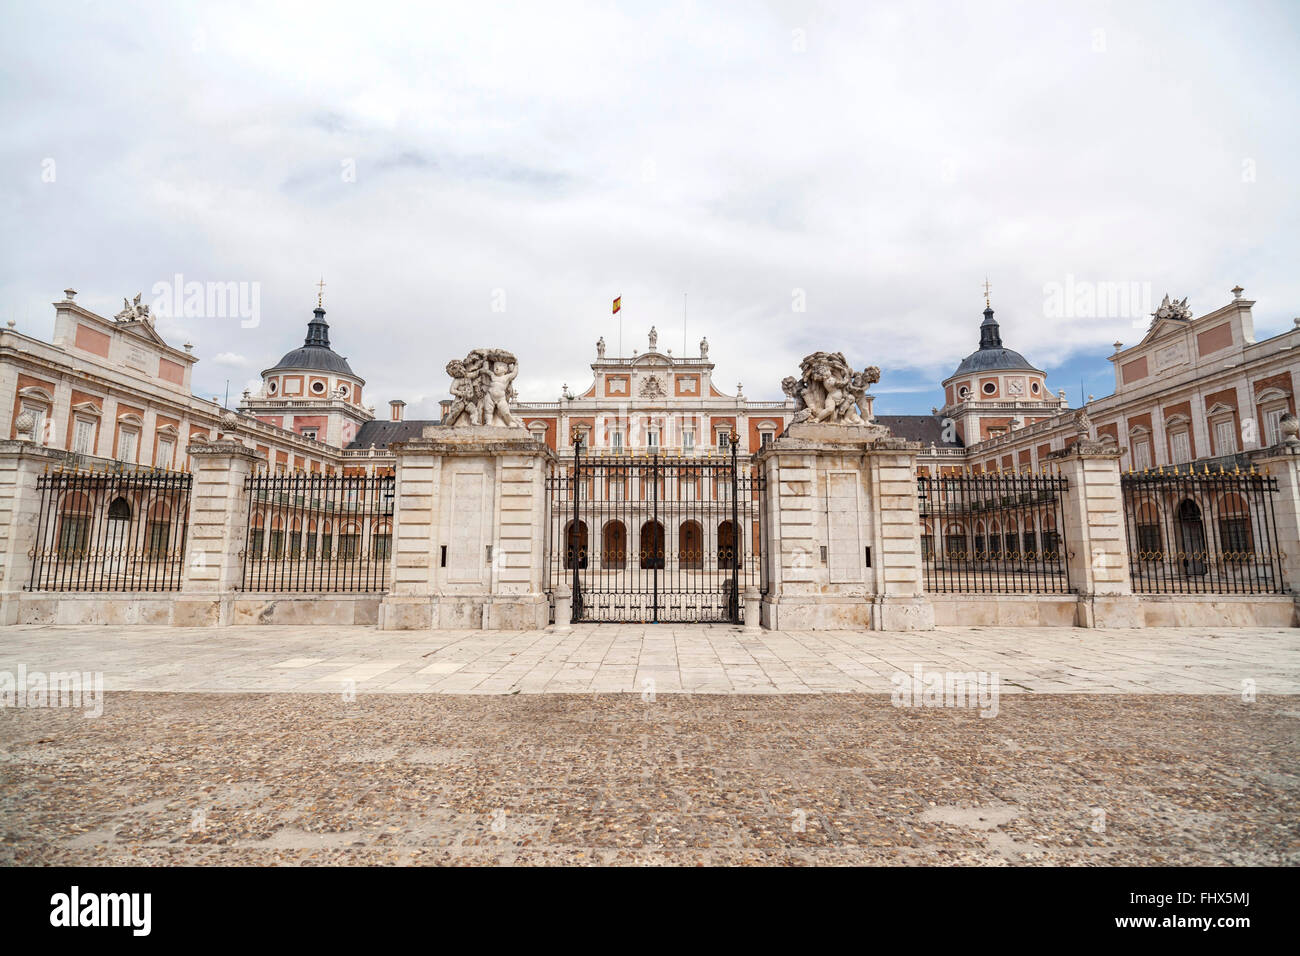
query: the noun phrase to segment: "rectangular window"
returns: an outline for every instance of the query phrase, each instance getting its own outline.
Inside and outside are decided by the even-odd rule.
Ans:
[[[173,463],[174,445],[172,441],[164,439],[159,441],[158,446],[158,453],[155,465],[162,468],[170,469]]]
[[[95,422],[89,419],[77,418],[74,425],[74,432],[73,451],[78,454],[89,455],[94,454],[94,446]]]
[[[317,438],[318,430],[315,428],[304,428],[301,432],[302,437],[315,441]]]
[[[339,557],[351,559],[357,556],[359,548],[359,536],[355,532],[350,534],[341,534],[339,537]]]
[[[649,429],[647,432],[647,448],[653,451],[657,451],[659,447],[659,433],[657,429]]]
[[[1152,466],[1150,442],[1146,438],[1134,441],[1133,450],[1134,457],[1133,468],[1136,470],[1144,470],[1148,469]]]
[[[384,559],[389,556],[391,548],[391,534],[375,534],[372,539],[372,556],[377,559]]]
[[[318,540],[316,534],[313,532],[309,534],[306,540],[306,557],[310,559],[315,557],[317,552],[317,542]]]
[[[296,558],[301,555],[301,541],[302,537],[300,531],[294,531],[290,533],[289,542],[289,557]]]
[[[616,429],[611,435],[613,451],[621,452],[624,446],[623,433]]]
[[[926,534],[921,536],[921,544],[922,558],[927,561],[931,559],[933,555],[933,536]]]
[[[1265,444],[1270,447],[1277,444],[1281,441],[1281,433],[1280,426],[1281,418],[1287,413],[1287,408],[1284,406],[1264,411],[1264,420]]]
[[[130,428],[121,428],[119,435],[119,442],[117,452],[117,459],[126,462],[135,462],[138,438],[139,434],[137,430]]]
[[[1214,433],[1215,453],[1220,456],[1234,454],[1236,450],[1236,430],[1232,417],[1215,422],[1214,427]]]
[[[718,430],[717,435],[717,446],[720,451],[727,451],[729,448],[729,443],[728,432],[725,430]]]
[[[283,557],[284,553],[284,534],[282,530],[272,530],[270,533],[270,554],[273,559],[279,559]]]
[[[1174,465],[1190,462],[1191,458],[1189,432],[1184,429],[1171,435],[1172,456]]]
[[[609,501],[622,501],[626,499],[626,482],[624,477],[613,477],[608,480],[607,488]]]
[[[683,450],[688,454],[694,453],[695,449],[695,430],[692,428],[687,428],[683,430]]]
[[[769,431],[765,431],[761,433],[760,445],[764,447],[770,445],[773,440],[773,433]]]

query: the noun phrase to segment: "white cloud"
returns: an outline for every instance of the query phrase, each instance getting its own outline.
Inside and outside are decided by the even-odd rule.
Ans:
[[[227,352],[220,352],[211,359],[216,364],[244,369],[253,367],[254,363],[249,359],[244,356],[235,353]]]
[[[805,351],[830,347],[883,368],[882,394],[909,370],[935,379],[934,394],[888,394],[877,411],[925,410],[938,398],[937,381],[977,344],[984,276],[989,275],[1005,342],[1047,367],[1083,352],[1102,366],[1111,341],[1134,338],[1129,322],[1048,319],[1043,287],[1068,275],[1091,281],[1148,282],[1208,312],[1239,282],[1256,299],[1260,334],[1284,327],[1300,307],[1297,170],[1300,145],[1293,4],[1187,9],[1182,4],[1110,5],[826,4],[717,9],[693,3],[626,11],[603,5],[466,6],[419,11],[404,6],[201,8],[151,4],[10,8],[0,47],[6,218],[23,229],[6,231],[0,266],[0,306],[19,313],[73,283],[89,307],[114,312],[121,297],[170,277],[262,283],[261,324],[187,323],[200,390],[219,390],[223,355],[264,368],[301,342],[322,272],[334,345],[368,381],[367,399],[413,398],[436,409],[446,359],[481,344],[507,346],[522,357],[521,393],[541,401],[588,384],[596,337],[618,341],[609,299],[623,294],[625,349],[643,348],[653,322],[664,345],[682,351],[682,292],[688,292],[687,353],[707,333],[723,384],[743,380],[751,398],[772,398]],[[57,181],[42,183],[40,161],[55,158]],[[794,289],[806,295],[807,312],[791,311]],[[506,312],[493,312],[493,290],[505,290]]]

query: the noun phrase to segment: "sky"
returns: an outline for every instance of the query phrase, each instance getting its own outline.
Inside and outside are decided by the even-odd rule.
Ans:
[[[447,389],[446,362],[482,345],[518,355],[522,398],[544,402],[589,385],[596,338],[644,351],[653,324],[662,349],[693,356],[707,334],[718,387],[772,400],[808,351],[842,350],[853,366],[879,365],[877,414],[922,413],[943,402],[938,383],[977,345],[986,277],[1005,343],[1032,360],[1071,401],[1113,390],[1112,342],[1137,343],[1166,292],[1203,314],[1227,303],[1236,284],[1253,300],[1257,338],[1283,331],[1300,312],[1300,68],[1300,3],[471,3],[420,9],[384,4],[200,4],[0,1],[0,319],[48,340],[63,288],[103,316],[140,292],[169,342],[194,344],[196,393],[233,399],[302,339],[322,280],[333,345],[367,381],[367,402],[408,401],[407,417],[433,418]],[[176,309],[176,291],[237,288],[244,302]],[[622,296],[622,326],[610,311],[613,297]]]

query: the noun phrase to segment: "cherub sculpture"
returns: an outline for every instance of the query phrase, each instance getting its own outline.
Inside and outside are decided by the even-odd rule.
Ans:
[[[512,384],[518,373],[518,362],[514,355],[504,349],[473,349],[464,360],[453,360],[447,364],[446,371],[453,380],[451,390],[453,401],[444,422],[448,426],[498,425],[510,427],[518,424],[510,410],[510,403],[518,397]]]
[[[817,352],[805,357],[801,364],[802,378],[787,377],[782,383],[783,392],[795,400],[795,413],[792,423],[810,421],[818,423],[856,425],[868,424],[864,412],[867,405],[865,393],[871,384],[880,380],[879,367],[870,366],[860,372],[853,371],[842,353]]]

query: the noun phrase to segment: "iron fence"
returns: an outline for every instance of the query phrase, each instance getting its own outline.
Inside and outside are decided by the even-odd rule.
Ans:
[[[940,477],[919,476],[918,485],[924,587],[931,593],[1070,593],[1066,543],[1062,538],[1063,519],[1062,500],[1067,488],[1067,480],[1059,476],[1010,473]]]
[[[728,454],[694,457],[643,455],[584,456],[578,444],[573,458],[548,479],[547,584],[550,593],[563,581],[572,587],[574,621],[689,622],[744,622],[743,591],[752,585],[765,592],[767,583],[762,524],[766,478],[748,458],[738,459],[735,440]]]
[[[76,591],[177,591],[182,585],[192,475],[160,470],[125,471],[107,470],[100,472],[58,471],[38,476],[37,485],[40,496],[36,545],[31,551],[32,567],[27,590]]]
[[[1205,465],[1199,473],[1186,465],[1182,471],[1172,468],[1122,475],[1121,482],[1133,590],[1148,593],[1209,593],[1250,594],[1281,593],[1285,590],[1273,499],[1278,487],[1275,478],[1238,467],[1213,472]]]
[[[392,543],[395,478],[388,476],[256,475],[245,480],[249,501],[247,542],[243,552],[242,590],[253,591],[329,592],[369,592],[386,590]]]

